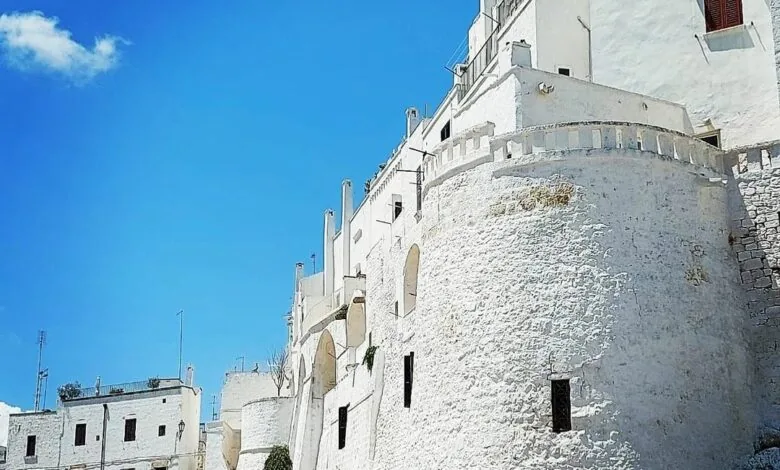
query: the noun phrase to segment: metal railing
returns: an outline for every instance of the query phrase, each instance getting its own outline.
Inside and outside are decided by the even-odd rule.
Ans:
[[[499,24],[498,30],[503,25],[507,24],[509,19],[517,10],[520,6],[523,0],[504,0],[498,7],[498,16],[497,20]]]
[[[80,399],[108,396],[114,396],[138,392],[147,391],[183,385],[182,381],[178,379],[150,379],[144,381],[107,385],[79,388],[66,385],[58,389],[59,398],[62,402]]]
[[[480,77],[490,63],[497,55],[496,39],[498,28],[496,28],[487,39],[485,43],[465,68],[460,75],[461,79],[459,83],[459,98],[462,99],[473,86]]]
[[[494,28],[484,44],[467,65],[460,76],[461,80],[459,84],[459,98],[463,98],[474,85],[491,62],[496,57],[498,50],[497,44],[498,34],[501,30],[503,26],[507,24],[511,17],[519,8],[524,0],[504,0],[498,7],[498,17]]]

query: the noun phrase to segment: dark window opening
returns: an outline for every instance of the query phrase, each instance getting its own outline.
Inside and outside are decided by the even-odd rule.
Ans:
[[[719,135],[717,134],[712,134],[714,135],[704,136],[699,139],[715,147],[720,148]]]
[[[164,397],[162,400],[162,403],[166,403],[167,401],[166,397],[165,399]]]
[[[32,457],[36,455],[36,439],[37,439],[35,435],[28,435],[27,437],[26,454],[27,457]]]
[[[566,76],[570,76],[570,70],[569,68],[559,67],[558,70],[558,74],[560,74]]]
[[[413,383],[413,367],[414,353],[411,351],[409,355],[404,356],[404,408],[411,408],[412,389]]]
[[[393,221],[397,220],[401,214],[403,210],[402,200],[395,200],[393,204]]]
[[[372,345],[372,334],[373,333],[369,332],[368,337],[368,346],[371,347]]]
[[[346,444],[347,416],[348,412],[348,406],[339,407],[338,422],[338,449],[343,449]]]
[[[86,442],[86,423],[76,424],[75,435],[75,439],[74,446],[84,446]]]
[[[441,141],[444,141],[451,137],[451,121],[447,121],[447,122],[442,128],[440,132]]]
[[[705,13],[706,31],[710,32],[741,25],[743,23],[742,0],[704,0]]]
[[[166,435],[166,427],[165,425],[161,425],[159,426],[158,427],[158,437],[161,437]]]
[[[553,428],[553,432],[558,433],[569,431],[572,429],[571,418],[570,387],[570,380],[552,380],[551,384]]]
[[[126,442],[135,441],[136,437],[136,419],[135,418],[131,419],[125,419],[124,440]]]
[[[397,300],[394,304],[394,314],[397,318],[399,315],[399,304]]]

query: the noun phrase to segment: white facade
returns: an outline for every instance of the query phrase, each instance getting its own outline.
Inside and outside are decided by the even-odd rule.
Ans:
[[[356,210],[350,181],[342,185],[342,211],[324,211],[324,271],[307,276],[297,266],[290,344],[294,400],[288,442],[295,470],[354,469],[681,469],[780,468],[780,362],[776,353],[780,338],[780,54],[780,1],[742,0],[743,25],[707,33],[700,0],[641,0],[630,5],[609,0],[484,1],[468,35],[470,65],[459,66],[454,87],[433,116],[411,123],[414,111],[407,112],[407,137],[380,170]],[[277,413],[255,411],[242,417],[243,427],[287,429]],[[726,152],[699,139],[716,135]],[[418,189],[415,184],[418,167],[424,177]],[[374,352],[371,372],[363,361]]]
[[[137,470],[149,470],[160,468],[196,470],[199,446],[200,390],[173,380],[163,380],[157,388],[144,387],[140,390],[98,395],[84,393],[81,397],[64,400],[56,411],[14,414],[10,419],[7,470],[37,469],[52,468],[123,470],[130,468]],[[128,434],[129,422],[135,420],[133,431]],[[31,440],[35,441],[33,450]]]

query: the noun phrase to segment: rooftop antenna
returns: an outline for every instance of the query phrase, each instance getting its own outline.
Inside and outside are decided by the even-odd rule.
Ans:
[[[178,376],[180,382],[182,378],[182,363],[183,341],[183,310],[179,310],[176,315],[180,317],[180,327],[179,350],[179,355]]]
[[[241,367],[240,371],[243,372],[244,372],[244,366],[245,356],[240,356],[236,358],[237,361],[240,360]]]
[[[45,330],[39,330],[37,340],[39,347],[38,355],[37,376],[35,396],[34,403],[34,411],[39,411],[40,409],[41,393],[42,389],[43,373],[41,368],[42,360],[42,353],[46,340],[47,335]]]
[[[212,395],[212,421],[216,421],[217,420],[216,405],[216,395]]]
[[[311,254],[311,258],[313,266],[313,273],[316,273],[316,255],[317,254],[313,253]]]

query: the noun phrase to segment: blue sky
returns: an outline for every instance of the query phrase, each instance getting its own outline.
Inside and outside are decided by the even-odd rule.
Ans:
[[[99,374],[104,384],[178,374],[178,310],[185,310],[184,359],[196,366],[196,380],[204,389],[204,411],[239,355],[260,362],[272,348],[284,345],[286,330],[283,318],[290,306],[295,261],[304,261],[310,270],[310,253],[321,253],[323,212],[328,206],[338,210],[341,180],[352,178],[359,202],[363,184],[401,139],[406,106],[434,108],[453,82],[444,66],[463,39],[478,7],[477,0],[396,0],[392,2],[323,1],[275,2],[236,0],[227,3],[212,1],[1,0],[0,5],[0,285],[0,401],[32,409],[36,367],[36,331],[44,327],[49,333],[43,364],[50,369],[48,406],[54,406],[56,385],[75,380],[90,386]]]

